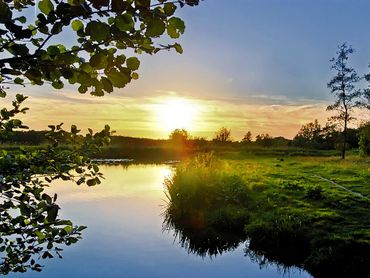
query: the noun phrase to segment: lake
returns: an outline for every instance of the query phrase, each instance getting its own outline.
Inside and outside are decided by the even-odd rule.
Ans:
[[[236,249],[225,252],[218,256],[199,256],[189,253],[174,237],[174,231],[163,231],[164,212],[166,204],[163,183],[165,177],[171,175],[173,167],[169,165],[104,165],[100,166],[105,178],[102,184],[94,187],[80,186],[65,182],[57,182],[47,191],[58,193],[58,203],[61,208],[61,217],[72,220],[76,225],[84,225],[88,227],[83,233],[83,239],[74,245],[64,247],[63,259],[52,259],[40,261],[45,266],[40,273],[29,271],[24,274],[10,274],[9,277],[147,277],[214,277],[293,277],[312,277],[305,272],[295,269],[284,270],[280,267],[271,264],[262,268],[245,255],[245,244],[240,244]]]

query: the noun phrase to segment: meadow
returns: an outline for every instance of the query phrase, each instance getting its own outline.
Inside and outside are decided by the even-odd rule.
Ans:
[[[178,166],[172,178],[166,181],[169,203],[166,213],[165,225],[176,230],[179,238],[189,251],[203,256],[219,254],[241,243],[246,241],[245,253],[263,265],[273,263],[280,265],[284,269],[294,266],[304,269],[315,277],[366,277],[370,271],[370,159],[351,155],[345,161],[333,156],[322,156],[256,155],[252,153],[240,152],[239,153],[203,154],[184,162]]]
[[[176,167],[173,175],[165,180],[166,193],[168,202],[164,215],[163,229],[174,231],[181,244],[188,252],[201,256],[217,256],[245,244],[245,255],[262,266],[271,264],[280,266],[284,271],[294,267],[301,268],[315,277],[368,277],[370,270],[370,157],[361,157],[356,149],[349,150],[346,160],[340,159],[338,150],[322,150],[292,147],[293,146],[264,147],[254,143],[230,142],[226,144],[211,141],[191,140],[179,144],[170,140],[158,140],[124,137],[114,137],[110,145],[105,147],[93,158],[110,158],[133,159],[133,163],[157,163],[181,161]],[[41,148],[45,142],[38,144],[25,144],[19,149],[19,144],[4,144],[1,146],[12,154],[26,149],[35,151]],[[69,149],[68,144],[62,144],[61,149]]]

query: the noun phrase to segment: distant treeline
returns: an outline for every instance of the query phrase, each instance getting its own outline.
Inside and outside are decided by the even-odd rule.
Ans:
[[[159,148],[182,149],[210,150],[227,148],[254,147],[258,148],[273,147],[287,147],[302,148],[324,150],[333,150],[337,148],[341,141],[341,132],[332,127],[327,126],[323,128],[315,121],[315,122],[304,125],[293,139],[289,139],[282,137],[273,137],[268,134],[258,134],[253,141],[252,134],[248,132],[248,136],[239,141],[231,140],[230,135],[231,131],[224,128],[220,129],[212,140],[207,140],[206,138],[192,137],[184,130],[175,130],[170,134],[169,139],[159,139],[139,138],[124,136],[112,136],[109,148],[135,149],[140,148]],[[5,138],[0,138],[0,144],[11,145],[22,145],[37,146],[47,143],[46,131],[15,131]],[[358,148],[359,142],[360,128],[348,130],[347,140],[348,148]]]
[[[46,135],[48,131],[37,131],[32,130],[28,131],[14,131],[10,133],[7,134],[6,137],[0,137],[0,143],[3,144],[26,145],[30,145],[35,146],[47,143],[47,140]]]

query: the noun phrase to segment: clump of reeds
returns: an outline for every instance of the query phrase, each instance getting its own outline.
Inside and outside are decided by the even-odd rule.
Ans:
[[[171,213],[172,217],[181,218],[196,226],[202,227],[211,223],[221,223],[224,219],[228,224],[233,223],[235,219],[230,220],[234,215],[237,219],[246,217],[242,210],[248,207],[248,198],[250,190],[241,177],[240,177],[224,162],[220,160],[211,153],[206,153],[199,155],[192,159],[182,163],[176,169],[174,175],[165,181],[166,191],[169,202],[167,213]]]

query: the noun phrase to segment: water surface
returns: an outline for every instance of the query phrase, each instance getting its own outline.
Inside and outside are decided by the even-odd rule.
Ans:
[[[83,239],[74,245],[65,247],[63,253],[63,259],[53,259],[40,262],[45,266],[41,273],[29,271],[24,274],[10,274],[9,277],[139,277],[177,277],[181,278],[198,277],[265,277],[311,277],[306,273],[293,268],[285,273],[279,267],[272,265],[262,268],[244,255],[244,243],[234,250],[215,257],[202,257],[189,253],[174,239],[173,232],[162,232],[163,217],[166,201],[163,186],[164,178],[171,174],[171,165],[107,165],[100,167],[106,179],[97,187],[77,186],[70,183],[62,182],[55,184],[49,191],[58,193],[58,200],[63,218],[70,219],[77,225],[85,225],[89,227],[83,232]]]

